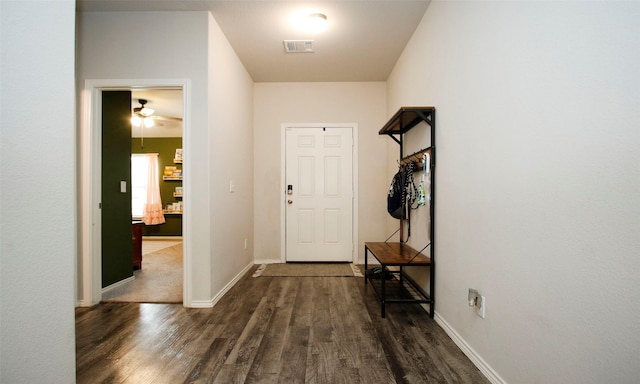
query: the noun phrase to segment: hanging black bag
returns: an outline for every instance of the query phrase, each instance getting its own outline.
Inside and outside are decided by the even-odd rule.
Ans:
[[[394,176],[390,185],[387,198],[387,210],[391,216],[397,219],[404,219],[403,199],[404,185],[404,178],[402,170],[399,170]]]

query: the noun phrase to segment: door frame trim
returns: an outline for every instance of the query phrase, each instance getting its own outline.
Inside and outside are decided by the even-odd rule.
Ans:
[[[358,173],[358,123],[283,123],[281,126],[281,168],[280,207],[281,228],[280,249],[280,262],[286,263],[286,207],[284,195],[286,188],[286,132],[287,128],[351,128],[353,145],[352,150],[352,186],[353,190],[352,207],[352,254],[351,263],[358,261],[359,240],[358,239],[358,202],[359,198],[358,187],[358,182],[359,178]]]
[[[192,279],[192,259],[189,251],[191,247],[191,239],[189,235],[192,225],[189,219],[191,210],[189,194],[191,182],[189,177],[192,164],[189,160],[190,154],[191,110],[191,80],[187,79],[86,79],[80,98],[81,107],[79,119],[78,136],[79,177],[78,184],[79,220],[78,247],[80,253],[78,259],[82,267],[76,266],[76,280],[81,286],[82,299],[78,300],[78,306],[91,306],[99,303],[102,299],[101,274],[101,212],[99,206],[101,198],[101,113],[102,91],[121,90],[176,88],[181,88],[183,93],[183,145],[185,157],[183,167],[185,191],[183,214],[183,306],[187,307],[191,305]]]

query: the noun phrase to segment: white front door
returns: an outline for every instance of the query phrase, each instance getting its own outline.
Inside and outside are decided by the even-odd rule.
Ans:
[[[352,165],[353,137],[352,128],[294,128],[288,127],[285,133],[286,150],[285,155],[285,184],[287,189],[284,194],[286,210],[286,261],[323,262],[351,262],[353,249],[353,174]]]

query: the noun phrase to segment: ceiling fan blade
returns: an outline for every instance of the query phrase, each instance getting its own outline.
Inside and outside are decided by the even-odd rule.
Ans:
[[[184,120],[180,117],[166,116],[158,115],[149,116],[156,120],[161,120],[170,121],[181,122]]]

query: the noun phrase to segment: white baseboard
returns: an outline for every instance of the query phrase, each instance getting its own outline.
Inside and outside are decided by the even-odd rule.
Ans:
[[[76,308],[79,307],[90,307],[96,304],[89,302],[91,301],[81,300],[77,300],[76,303]]]
[[[242,278],[254,265],[253,263],[250,263],[227,284],[210,300],[192,300],[189,306],[191,308],[211,308]]]
[[[435,312],[434,319],[462,351],[492,384],[508,384],[498,375],[499,374],[483,360],[481,356],[476,353],[474,349],[469,346],[465,340],[440,316],[438,312]]]
[[[131,276],[131,277],[125,279],[117,282],[113,284],[106,287],[102,288],[101,293],[103,294],[121,286],[135,279],[135,276]]]
[[[192,300],[188,308],[209,308],[213,307],[213,301],[211,300]]]
[[[280,259],[258,259],[254,260],[254,262],[255,265],[266,264],[283,263],[284,262]]]
[[[183,240],[182,236],[143,236],[143,241],[181,241]]]

